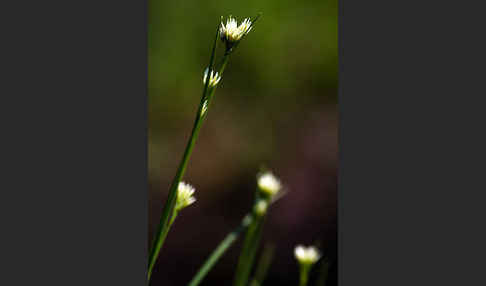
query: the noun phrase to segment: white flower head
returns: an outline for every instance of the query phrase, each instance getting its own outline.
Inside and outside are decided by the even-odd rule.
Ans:
[[[177,212],[178,211],[190,205],[196,201],[195,197],[193,195],[195,191],[194,187],[189,184],[182,182],[180,182],[178,186],[177,192],[177,199],[175,208]]]
[[[238,27],[236,19],[230,16],[227,20],[226,25],[222,22],[220,28],[220,36],[222,40],[228,44],[232,44],[238,41],[245,35],[249,33],[252,28],[252,23],[249,18],[245,18]]]
[[[220,74],[219,76],[218,72],[211,71],[209,77],[209,86],[212,87],[216,86],[219,82],[221,79]],[[208,77],[208,68],[206,68],[204,72],[203,79],[203,83],[206,84],[206,81]]]
[[[299,263],[305,265],[311,265],[315,263],[320,259],[321,255],[319,251],[316,247],[312,246],[306,247],[301,245],[297,245],[294,250],[294,254]]]
[[[259,200],[258,200],[254,207],[254,210],[257,215],[260,216],[264,215],[266,213],[268,206],[268,202],[265,200],[261,199]]]
[[[281,185],[280,181],[270,172],[265,172],[261,174],[260,174],[257,179],[258,188],[265,194],[269,196],[273,196],[279,192],[282,186]]]

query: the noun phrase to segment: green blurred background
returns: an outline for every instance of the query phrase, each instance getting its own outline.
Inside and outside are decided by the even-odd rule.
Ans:
[[[275,243],[277,255],[270,268],[265,285],[297,285],[299,271],[292,253],[296,243],[310,244],[317,242],[332,262],[327,285],[336,285],[336,204],[338,157],[338,116],[337,97],[338,75],[337,24],[337,0],[309,1],[159,1],[149,0],[149,107],[149,238],[154,234],[168,190],[189,136],[202,91],[202,74],[208,63],[212,41],[221,16],[233,15],[239,20],[262,12],[262,17],[232,55],[219,86],[197,142],[184,179],[196,187],[197,202],[182,212],[171,231],[153,275],[153,285],[186,285],[210,252],[228,232],[232,230],[251,206],[256,183],[255,176],[262,165],[273,170],[289,188],[288,194],[271,208],[265,229],[263,243]],[[240,245],[238,242],[210,273],[202,285],[227,285],[231,283]]]

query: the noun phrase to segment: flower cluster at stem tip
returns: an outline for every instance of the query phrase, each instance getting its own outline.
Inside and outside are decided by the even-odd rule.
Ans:
[[[237,20],[231,16],[226,20],[226,26],[222,21],[219,32],[221,39],[226,45],[228,50],[245,35],[251,31],[252,27],[252,23],[249,18],[245,18],[238,26]]]
[[[269,197],[273,197],[274,196],[280,191],[282,187],[280,181],[270,172],[265,172],[261,174],[258,177],[257,181],[258,187],[263,194]]]
[[[258,216],[263,216],[267,211],[268,206],[272,201],[276,194],[280,191],[281,187],[281,183],[272,173],[267,171],[268,172],[260,173],[257,177],[257,184],[260,195],[254,205],[253,210],[254,214]]]
[[[177,199],[175,209],[177,211],[179,211],[184,208],[190,205],[196,201],[195,197],[193,195],[195,191],[194,187],[184,182],[180,182],[178,186],[177,192]]]
[[[315,263],[320,259],[321,255],[319,251],[316,247],[312,246],[307,247],[300,245],[299,245],[295,247],[294,252],[296,258],[300,264],[305,265],[311,265]]]

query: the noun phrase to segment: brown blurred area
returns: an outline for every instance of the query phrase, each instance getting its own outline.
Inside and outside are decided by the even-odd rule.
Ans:
[[[154,271],[151,285],[186,285],[211,252],[229,231],[234,229],[252,206],[257,173],[263,165],[272,170],[281,180],[288,191],[284,197],[270,208],[262,242],[275,244],[276,252],[264,285],[298,285],[298,269],[293,254],[294,245],[318,243],[331,262],[328,285],[336,285],[337,227],[338,114],[337,97],[337,1],[270,1],[263,4],[255,0],[233,5],[218,1],[203,3],[191,1],[173,3],[149,1],[149,238],[154,236],[171,181],[177,168],[190,133],[202,90],[202,73],[209,59],[211,39],[218,24],[219,16],[233,14],[239,19],[263,12],[262,18],[232,56],[219,86],[189,163],[184,180],[195,186],[197,202],[181,212],[171,229]],[[201,285],[231,285],[241,244],[241,238],[222,258],[209,274]],[[312,273],[311,284],[318,274]]]

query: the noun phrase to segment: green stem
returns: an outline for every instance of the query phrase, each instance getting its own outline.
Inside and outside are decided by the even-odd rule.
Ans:
[[[265,245],[265,246],[256,270],[254,278],[251,284],[251,286],[258,286],[262,285],[273,258],[274,253],[275,249],[275,245],[271,244],[270,244]]]
[[[202,124],[201,116],[198,114],[187,146],[184,153],[183,158],[181,162],[178,170],[171,186],[168,199],[164,209],[159,227],[159,230],[155,238],[153,247],[149,257],[148,279],[150,280],[153,268],[157,259],[166,237],[170,227],[170,223],[168,219],[173,212],[173,211],[177,197],[177,188],[179,184],[187,166],[188,161],[193,149]]]
[[[224,71],[229,59],[229,54],[225,54],[220,65],[219,74],[221,75]]]
[[[317,280],[315,285],[318,286],[325,286],[327,280],[329,268],[329,261],[326,257],[322,259],[321,264],[319,276],[318,280]]]
[[[168,232],[174,221],[177,216],[177,214],[175,211],[174,214],[171,219],[169,223],[169,227],[164,228],[163,232],[160,235],[159,240],[160,245],[162,245],[164,243],[167,236]],[[148,279],[150,279],[153,268],[153,266],[152,264],[152,268],[149,269],[149,272]]]
[[[300,267],[300,281],[299,286],[306,286],[308,281],[309,272],[311,267],[310,265],[305,265],[301,264]]]
[[[239,236],[248,226],[251,223],[252,219],[251,215],[247,215],[239,226],[225,237],[224,239],[211,254],[187,286],[197,286],[203,279],[219,259],[226,251],[236,240]]]
[[[243,286],[247,285],[257,249],[260,240],[262,229],[263,229],[264,215],[260,216],[255,216],[254,220],[249,227],[246,235],[236,270],[234,282],[233,286]]]
[[[173,216],[175,206],[177,198],[177,188],[184,174],[191,154],[197,138],[204,118],[200,116],[205,98],[208,90],[209,80],[207,80],[203,92],[202,99],[199,105],[198,110],[191,134],[187,145],[175,176],[171,184],[168,197],[163,209],[162,215],[152,248],[149,255],[148,269],[147,278],[149,283],[150,281],[151,275],[155,264],[169,230],[170,226],[170,220]],[[218,27],[214,41],[209,66],[209,70],[211,70],[214,62],[214,58],[219,32],[219,27]],[[211,92],[214,93],[214,87]]]

